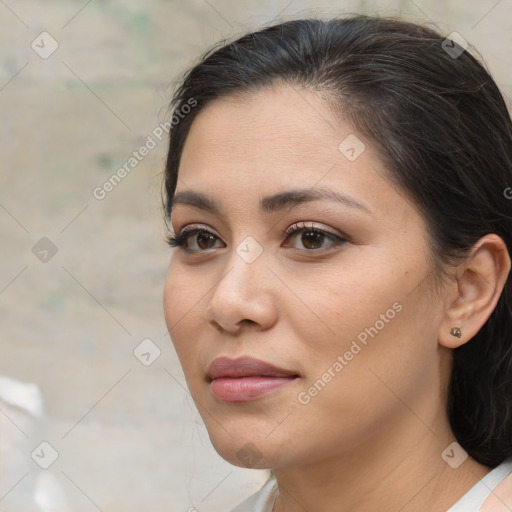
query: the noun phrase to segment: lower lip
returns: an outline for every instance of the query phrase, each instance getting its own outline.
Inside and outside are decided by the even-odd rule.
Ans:
[[[220,378],[214,379],[211,383],[211,389],[216,398],[224,402],[244,402],[256,400],[263,396],[272,392],[293,381],[296,377],[271,377],[255,376],[253,377],[229,378]]]

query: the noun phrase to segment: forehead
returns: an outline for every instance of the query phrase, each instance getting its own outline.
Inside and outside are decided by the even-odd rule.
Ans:
[[[383,214],[401,206],[399,194],[387,179],[385,169],[369,141],[355,131],[349,123],[333,111],[328,103],[313,92],[290,86],[278,86],[255,93],[245,93],[215,100],[202,111],[193,122],[184,147],[180,164],[176,192],[192,189],[237,206],[238,212],[253,203],[258,208],[258,198],[293,188],[311,188],[319,185],[355,197],[360,197],[364,203],[374,205],[373,210]]]
[[[260,91],[233,95],[213,101],[194,120],[185,145],[184,157],[187,149],[197,157],[209,155],[226,161],[241,162],[268,160],[276,157],[290,162],[301,161],[305,156],[314,160],[329,160],[332,165],[339,159],[338,145],[342,136],[352,132],[349,126],[334,117],[327,103],[311,92],[290,86],[277,86]]]

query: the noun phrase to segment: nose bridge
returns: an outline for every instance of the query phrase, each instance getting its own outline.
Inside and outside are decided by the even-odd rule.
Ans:
[[[222,286],[236,292],[242,292],[240,296],[249,295],[254,295],[257,291],[258,286],[262,285],[266,280],[264,274],[268,272],[262,246],[253,237],[246,237],[238,245],[233,248],[226,266],[227,269],[217,287],[216,292]]]
[[[207,320],[221,326],[226,330],[234,331],[244,319],[268,327],[275,319],[275,309],[271,295],[267,264],[262,246],[256,245],[254,240],[244,240],[234,247],[227,262],[224,272],[212,291],[206,312]]]
[[[260,258],[264,251],[263,247],[252,235],[248,235],[235,247],[235,253],[246,263],[250,265]]]

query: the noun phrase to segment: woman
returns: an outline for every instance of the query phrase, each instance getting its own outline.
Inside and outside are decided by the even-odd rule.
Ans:
[[[173,252],[166,281],[164,302],[167,325],[193,397],[217,452],[233,465],[273,470],[265,487],[236,508],[236,512],[478,511],[481,507],[512,507],[503,497],[512,464],[512,302],[509,253],[512,246],[512,122],[500,92],[483,66],[461,45],[421,26],[397,20],[358,16],[327,21],[307,19],[275,25],[209,51],[185,77],[173,100],[174,113],[165,178],[165,208],[171,223]]]

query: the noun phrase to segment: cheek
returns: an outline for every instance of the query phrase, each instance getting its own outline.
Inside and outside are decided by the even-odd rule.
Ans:
[[[304,362],[308,360],[304,388],[309,395],[309,388],[314,385],[319,390],[311,389],[312,396],[323,395],[317,405],[332,401],[344,408],[350,403],[357,410],[369,401],[381,401],[394,397],[386,388],[386,384],[405,396],[414,394],[418,385],[436,374],[436,333],[440,319],[432,305],[424,276],[428,274],[428,264],[420,258],[414,263],[381,258],[380,262],[369,262],[367,258],[363,263],[339,264],[328,269],[289,278],[298,297],[303,298],[304,305],[298,304],[288,312],[295,339],[299,340]]]
[[[185,372],[188,367],[188,363],[191,359],[196,345],[189,341],[196,338],[195,333],[203,324],[203,318],[201,314],[202,303],[200,299],[204,296],[205,290],[200,284],[195,282],[194,274],[187,274],[177,268],[171,261],[166,278],[164,290],[164,312],[166,324],[174,346]]]
[[[321,360],[322,354],[338,353],[349,349],[352,340],[358,337],[363,344],[369,334],[366,329],[373,333],[375,324],[379,332],[386,330],[391,323],[395,323],[400,315],[397,309],[401,309],[409,284],[408,279],[404,279],[404,272],[400,273],[385,261],[374,262],[355,257],[347,258],[346,261],[341,260],[307,272],[290,272],[284,280],[296,294],[288,298],[290,321],[288,325],[296,330],[296,337],[314,351],[314,360]]]

